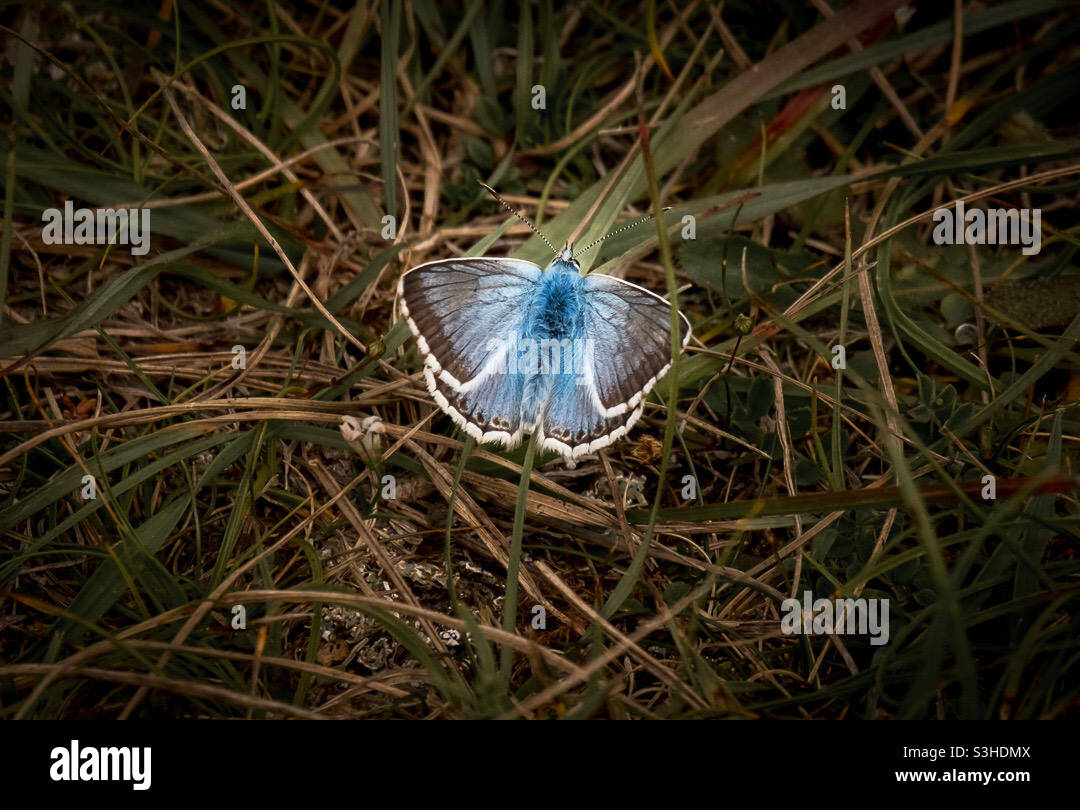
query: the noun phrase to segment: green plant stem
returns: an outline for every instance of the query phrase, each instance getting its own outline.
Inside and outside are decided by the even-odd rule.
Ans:
[[[529,484],[535,456],[537,434],[533,432],[528,440],[525,457],[523,462],[510,545],[502,626],[507,633],[516,633],[516,621],[519,583],[518,578],[522,548],[523,531]],[[505,683],[509,688],[513,652],[510,647],[503,645],[501,653],[501,674]]]

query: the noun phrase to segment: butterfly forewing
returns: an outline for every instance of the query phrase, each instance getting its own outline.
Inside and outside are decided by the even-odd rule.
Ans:
[[[521,260],[472,258],[434,262],[416,267],[402,276],[399,285],[404,313],[429,366],[449,384],[456,388],[482,373],[492,353],[492,345],[517,323],[535,290],[541,271],[535,264]]]
[[[586,330],[595,342],[592,366],[593,379],[597,401],[604,415],[615,416],[633,409],[641,403],[646,395],[670,364],[670,305],[666,300],[645,289],[626,281],[603,275],[592,275],[585,278],[584,286]],[[690,326],[684,315],[682,321],[684,347],[690,336]]]

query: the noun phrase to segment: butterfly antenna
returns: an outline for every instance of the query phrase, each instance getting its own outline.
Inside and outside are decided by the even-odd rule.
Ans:
[[[649,214],[622,226],[589,244],[584,248],[575,252],[574,256],[579,256],[611,237],[631,229],[654,219],[656,214]],[[664,211],[670,211],[671,207],[669,206],[662,209]]]
[[[527,225],[552,251],[557,256],[560,252],[552,244],[548,239],[534,224],[534,223],[511,206],[492,188],[483,182],[478,181],[481,186],[485,189],[508,211]]]

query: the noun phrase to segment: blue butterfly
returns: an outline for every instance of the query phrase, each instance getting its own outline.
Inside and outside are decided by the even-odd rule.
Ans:
[[[670,303],[643,287],[605,275],[584,275],[569,242],[544,270],[532,262],[509,258],[462,258],[428,262],[403,273],[397,286],[401,309],[423,355],[426,384],[437,405],[479,443],[496,442],[509,449],[517,446],[526,433],[537,433],[538,448],[557,451],[571,467],[577,459],[623,437],[642,415],[647,394],[670,366]],[[683,316],[683,347],[690,338],[690,322]]]

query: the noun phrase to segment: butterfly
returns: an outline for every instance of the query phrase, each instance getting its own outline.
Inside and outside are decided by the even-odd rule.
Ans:
[[[608,275],[584,275],[569,241],[546,268],[514,258],[462,258],[432,261],[405,271],[398,283],[399,306],[423,356],[426,387],[440,409],[479,443],[498,443],[510,450],[519,445],[526,433],[536,433],[537,448],[556,451],[569,464],[622,438],[643,415],[646,396],[671,365],[669,301],[642,287]],[[690,340],[690,322],[682,315],[682,348]],[[531,223],[488,189],[502,204],[551,244]]]

